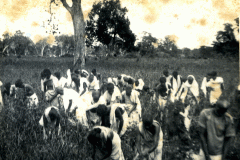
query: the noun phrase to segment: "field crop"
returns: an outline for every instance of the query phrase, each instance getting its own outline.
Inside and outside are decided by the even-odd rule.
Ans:
[[[9,98],[0,116],[0,159],[49,159],[53,160],[60,159],[76,159],[91,160],[92,148],[86,139],[87,129],[79,125],[74,127],[69,123],[65,114],[61,110],[62,116],[61,124],[62,126],[62,134],[60,138],[54,138],[43,141],[42,129],[38,123],[46,105],[41,96],[40,87],[40,73],[44,68],[49,68],[53,73],[57,71],[61,72],[63,76],[66,76],[66,70],[72,66],[72,58],[57,58],[23,57],[19,59],[6,57],[0,60],[0,80],[4,83],[9,82],[13,83],[20,78],[25,82],[33,86],[40,100],[40,104],[36,108],[30,109],[26,108],[25,104],[20,99],[14,100]],[[208,71],[216,70],[219,76],[223,77],[226,90],[232,85],[237,86],[239,82],[239,63],[233,62],[223,59],[183,59],[171,58],[167,59],[151,58],[146,59],[144,58],[137,62],[136,59],[114,58],[110,58],[107,60],[88,60],[85,69],[90,72],[95,67],[97,72],[101,73],[102,77],[116,76],[122,73],[130,75],[136,78],[142,78],[147,85],[151,87],[158,82],[164,69],[168,69],[170,74],[175,70],[184,77],[190,75],[194,75],[200,87],[203,78]],[[187,157],[183,158],[183,145],[174,140],[164,141],[163,154],[163,160],[180,159],[191,159]],[[133,147],[134,143],[136,130],[133,127],[132,130],[127,132],[122,138],[122,147],[125,158],[131,160],[134,155],[134,151]],[[240,159],[239,149],[240,151],[240,135],[238,134],[229,152],[228,159]],[[155,104],[150,103],[149,97],[146,96],[141,99],[143,110],[154,113],[156,109]],[[198,136],[196,133],[196,123],[194,121],[190,131],[194,141],[195,148],[199,148]],[[203,102],[199,111],[206,106]]]

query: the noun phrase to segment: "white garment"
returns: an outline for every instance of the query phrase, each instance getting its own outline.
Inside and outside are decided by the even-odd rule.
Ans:
[[[110,124],[111,124],[110,128],[117,133],[119,128],[119,124],[116,118],[116,116],[115,112],[118,107],[122,109],[124,112],[122,116],[123,116],[123,124],[122,129],[119,135],[121,137],[126,132],[128,125],[128,115],[126,111],[125,110],[125,104],[118,103],[114,103],[116,104],[111,105],[110,118]]]
[[[217,77],[215,80],[211,79],[210,80],[207,84],[207,87],[213,88],[212,89],[210,92],[210,102],[211,104],[215,104],[221,95],[222,93],[221,85],[224,84],[223,78],[221,77]]]
[[[37,95],[36,94],[35,92],[33,95],[29,96],[26,97],[28,101],[28,106],[30,107],[34,105],[37,106],[39,102],[38,99]]]
[[[56,77],[52,75],[51,75],[49,79],[44,78],[46,79],[41,79],[41,89],[44,93],[44,82],[49,81],[47,80],[52,80],[53,82],[53,89],[55,89],[57,87],[62,87],[58,85],[60,84],[59,83],[57,77]]]
[[[52,108],[56,109],[59,113],[59,109],[58,108],[54,106],[49,106],[51,107],[47,107],[44,112],[44,113],[39,121],[39,124],[42,126],[44,126],[43,117],[44,114],[45,116],[48,120],[50,123],[49,113]]]
[[[2,93],[2,88],[1,88],[3,84],[0,80],[0,113],[3,107],[4,107]]]
[[[99,80],[98,81],[96,76],[94,76],[93,80],[89,85],[89,90],[99,90],[100,89]]]
[[[205,160],[205,155],[202,149],[200,149],[199,154],[197,154],[191,153],[190,156],[193,160]],[[210,159],[213,160],[222,160],[222,155],[210,155]]]
[[[185,99],[187,95],[189,89],[195,98],[196,98],[197,102],[199,102],[199,87],[197,81],[196,81],[194,76],[193,75],[189,75],[188,77],[192,77],[193,79],[193,80],[192,84],[189,84],[187,80],[185,83],[183,83],[181,88],[178,94],[180,94],[177,96],[179,96],[183,103],[185,103]],[[182,94],[182,90],[184,89],[184,91]]]
[[[71,113],[77,106],[77,102],[79,101],[77,101],[79,98],[79,94],[74,90],[70,88],[63,88],[63,93],[62,97],[65,111],[67,111],[68,107],[70,102],[68,101],[72,100],[72,104],[70,110]]]
[[[181,76],[179,75],[178,75],[176,80],[172,75],[172,91],[173,95],[175,95],[180,87],[181,87]]]
[[[202,82],[201,89],[203,92],[206,99],[207,97],[207,87],[206,89],[207,85],[207,79],[208,78],[204,77]]]
[[[136,87],[134,82],[133,89],[138,90],[143,90],[144,85],[144,81],[142,79],[138,79],[139,85],[137,86]]]
[[[87,91],[88,93],[89,84],[89,80],[88,82],[87,78],[83,77],[80,78],[80,82],[79,95],[81,95],[82,94],[84,90],[84,85],[83,87],[84,83],[87,85],[85,94]]]
[[[114,90],[112,95],[110,95],[106,89],[105,94],[104,92],[103,97],[105,101],[106,105],[108,101],[109,103],[110,101],[110,105],[114,103],[118,103],[122,100],[122,96],[120,91],[118,87],[116,86],[114,86]]]

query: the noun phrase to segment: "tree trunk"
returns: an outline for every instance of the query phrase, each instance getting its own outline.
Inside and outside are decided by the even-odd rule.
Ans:
[[[73,67],[77,67],[77,65],[80,61],[81,66],[85,66],[85,25],[84,18],[81,6],[81,0],[72,0],[73,3],[71,8],[66,2],[66,0],[61,0],[61,3],[62,1],[64,7],[68,10],[71,15],[73,21],[74,33],[75,48],[74,59],[74,63]]]

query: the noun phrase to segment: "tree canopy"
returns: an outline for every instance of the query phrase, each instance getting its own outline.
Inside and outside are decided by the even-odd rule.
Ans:
[[[126,7],[121,7],[121,4],[119,0],[105,0],[102,2],[94,3],[91,11],[89,14],[89,20],[87,20],[86,29],[86,33],[87,37],[86,42],[87,46],[92,46],[94,42],[98,41],[105,45],[107,45],[111,44],[112,45],[107,47],[113,47],[115,43],[117,37],[121,38],[124,42],[124,46],[128,48],[129,49],[134,46],[135,41],[136,39],[130,28],[130,22],[128,18],[126,16],[127,11],[128,11]]]

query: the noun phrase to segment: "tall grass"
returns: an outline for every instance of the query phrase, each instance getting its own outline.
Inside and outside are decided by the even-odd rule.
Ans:
[[[40,72],[45,68],[49,68],[53,72],[60,71],[64,76],[68,67],[69,69],[72,64],[72,59],[68,58],[59,58],[55,59],[51,58],[41,58],[23,59],[15,61],[1,63],[5,60],[1,60],[0,64],[1,81],[5,83],[8,82],[14,83],[18,78],[22,78],[23,81],[32,85],[40,99],[40,104],[32,109],[26,108],[26,104],[23,103],[20,97],[15,100],[11,99],[7,99],[6,104],[0,115],[0,153],[1,159],[77,159],[90,160],[93,150],[86,137],[88,130],[80,125],[74,126],[68,121],[67,115],[61,111],[62,118],[60,123],[62,127],[61,137],[50,138],[47,140],[43,140],[43,133],[39,121],[47,105],[41,98],[40,83]],[[108,60],[102,59],[97,61],[93,60],[87,62],[85,69],[89,71],[96,67],[98,73],[102,73],[102,77],[116,76],[121,73],[128,74],[134,77],[140,76],[148,86],[152,87],[161,78],[163,69],[168,69],[171,74],[173,70],[178,70],[179,74],[185,77],[190,74],[194,75],[200,86],[203,77],[211,70],[216,70],[224,79],[226,89],[232,84],[238,84],[238,63],[233,63],[223,60],[191,60],[172,58],[168,59],[158,58],[141,59],[137,63],[135,59],[128,59],[120,58],[116,59],[110,58]],[[163,159],[167,160],[176,159],[189,159],[182,149],[183,145],[178,140],[164,140],[163,155]],[[136,126],[128,130],[122,138],[122,148],[125,158],[130,160],[135,156],[134,147],[136,139]],[[200,111],[208,106],[204,101],[195,107],[197,108],[190,130],[192,141],[191,147],[197,154],[199,147],[199,137],[197,133],[197,122]],[[145,94],[141,99],[143,113],[148,112],[158,118],[158,112],[157,105],[151,101],[151,96]],[[236,157],[240,159],[240,156],[238,152],[240,148],[239,135],[238,135],[232,146],[228,158]]]

